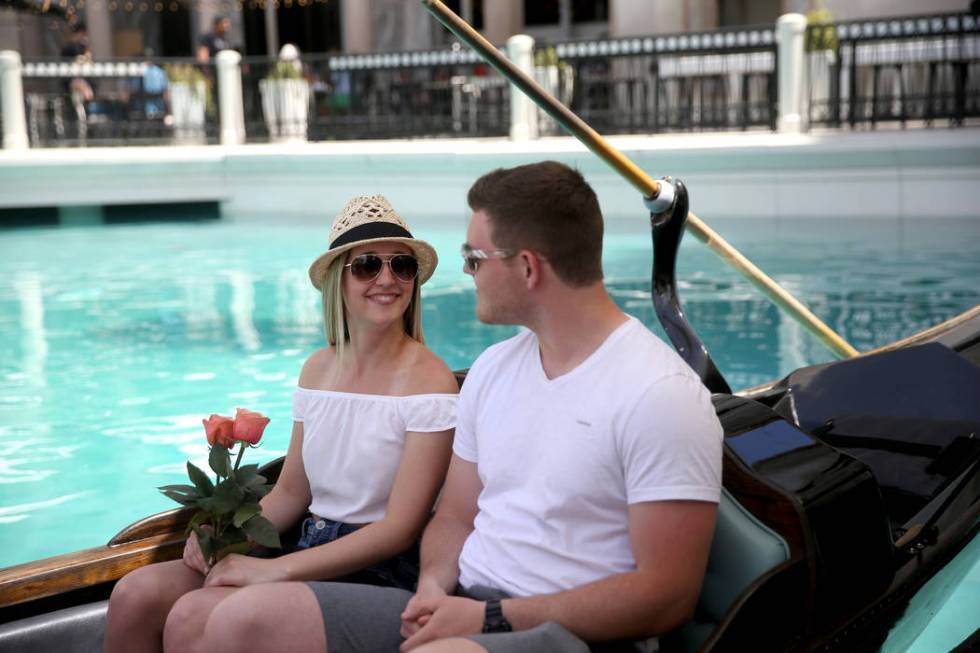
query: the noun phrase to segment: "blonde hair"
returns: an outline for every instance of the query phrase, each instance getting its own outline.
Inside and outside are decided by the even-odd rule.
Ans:
[[[343,360],[345,345],[349,342],[350,336],[347,324],[342,285],[344,268],[346,264],[346,257],[338,256],[328,267],[321,284],[325,336],[329,345],[335,348],[335,354],[338,361]],[[403,316],[403,327],[406,334],[420,343],[425,344],[422,326],[421,313],[421,294],[419,281],[417,276],[413,283],[412,298]]]

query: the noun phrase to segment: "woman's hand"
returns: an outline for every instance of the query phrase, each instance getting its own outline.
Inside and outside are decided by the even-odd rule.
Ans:
[[[290,580],[283,566],[279,563],[279,559],[264,559],[251,557],[239,554],[229,554],[212,567],[205,580],[204,587],[223,586],[235,586],[239,587],[254,584]]]
[[[192,531],[186,541],[183,556],[183,562],[190,568],[200,573],[204,576],[209,575],[210,567],[204,559],[196,533]]]

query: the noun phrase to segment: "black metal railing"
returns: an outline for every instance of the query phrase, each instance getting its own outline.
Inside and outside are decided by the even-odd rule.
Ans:
[[[875,126],[881,123],[933,125],[939,119],[950,125],[961,125],[968,119],[980,116],[980,20],[968,14],[943,14],[832,23],[808,26],[806,37],[806,83],[810,126]]]
[[[218,128],[215,73],[212,66],[198,64],[188,59],[122,60],[87,62],[71,62],[60,59],[29,59],[24,62],[22,74],[29,143],[34,147],[105,145],[128,145],[217,142]]]
[[[710,32],[648,36],[589,42],[558,43],[555,47],[557,58],[574,69],[574,87],[570,108],[599,131],[605,133],[648,133],[695,130],[735,130],[753,128],[776,128],[776,43],[772,25]]]
[[[244,111],[248,141],[333,140],[400,138],[505,136],[509,128],[509,89],[505,81],[471,53],[459,50],[444,50],[378,54],[327,56],[304,56],[298,61],[280,62],[252,57],[243,61]]]
[[[242,96],[246,135],[248,142],[506,136],[511,128],[510,85],[474,53],[457,45],[446,50],[344,55],[308,55],[289,61],[250,57],[242,60]],[[534,75],[542,85],[602,134],[623,134],[777,128],[777,60],[775,28],[769,25],[707,32],[537,44]],[[980,115],[980,31],[977,19],[964,13],[810,25],[805,36],[804,107],[810,126],[842,127],[885,123],[926,126],[941,120],[956,126]],[[219,140],[217,77],[214,67],[183,58],[78,63],[61,60],[26,60],[23,67],[24,91],[30,145],[37,147],[96,144],[213,143]],[[560,133],[550,118],[538,112],[538,134]]]

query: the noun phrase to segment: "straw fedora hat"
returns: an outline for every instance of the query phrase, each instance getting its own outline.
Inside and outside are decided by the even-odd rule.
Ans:
[[[420,285],[430,278],[438,262],[436,251],[429,243],[413,237],[406,223],[391,206],[387,199],[380,195],[353,197],[339,212],[331,228],[329,249],[314,261],[309,270],[309,276],[314,286],[319,290],[328,266],[338,257],[355,247],[376,242],[402,242],[411,249],[419,264],[418,280]]]

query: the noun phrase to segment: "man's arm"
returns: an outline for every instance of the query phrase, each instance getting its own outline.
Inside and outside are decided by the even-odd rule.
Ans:
[[[454,592],[459,577],[458,560],[465,541],[474,528],[474,520],[477,513],[477,500],[482,489],[482,483],[479,478],[476,464],[465,460],[453,454],[437,510],[424,533],[420,553],[420,576],[416,593],[407,605],[402,615],[402,635],[409,639],[427,624],[431,615],[442,601]]]
[[[420,582],[425,581],[436,585],[448,594],[454,592],[458,579],[458,559],[466,539],[473,530],[477,509],[477,500],[483,487],[478,475],[476,464],[453,455],[436,513],[426,529],[422,541],[420,556]]]
[[[558,622],[587,641],[645,637],[668,632],[692,618],[699,595],[707,563],[718,504],[693,501],[664,501],[633,504],[629,508],[629,524],[631,544],[638,569],[556,594],[503,600],[502,605],[504,615],[516,630],[527,629],[549,621]]]
[[[525,630],[550,621],[559,623],[586,641],[637,639],[660,634],[680,626],[692,617],[701,588],[715,523],[717,504],[697,501],[662,501],[633,504],[629,508],[629,525],[631,544],[638,569],[555,594],[502,600],[503,614],[515,630]],[[402,646],[402,651],[408,651],[422,643],[447,637],[479,633],[483,620],[484,603],[464,598],[446,597],[433,615],[422,620],[424,628],[402,634],[412,635]]]

